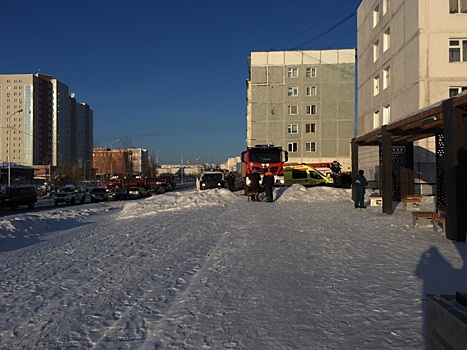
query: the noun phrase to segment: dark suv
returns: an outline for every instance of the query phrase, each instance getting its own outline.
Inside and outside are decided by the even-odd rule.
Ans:
[[[27,205],[30,209],[34,208],[35,203],[37,203],[37,194],[35,188],[31,186],[25,187],[6,187],[0,190],[0,208],[9,208],[12,210],[16,210],[18,206]]]

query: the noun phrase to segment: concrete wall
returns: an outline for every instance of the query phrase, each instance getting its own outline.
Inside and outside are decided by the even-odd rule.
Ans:
[[[297,143],[297,152],[289,152],[289,161],[294,162],[322,162],[338,160],[344,165],[344,170],[350,169],[350,141],[354,134],[355,68],[355,50],[327,50],[325,51],[292,51],[270,52],[252,52],[250,59],[250,78],[247,84],[248,105],[247,110],[247,145],[264,144],[274,144],[288,150],[288,144]],[[306,151],[306,142],[316,144],[316,150],[312,152]],[[307,68],[316,69],[316,76],[306,77]],[[314,124],[315,132],[306,133],[306,124]],[[297,77],[288,77],[289,69],[297,69]],[[296,125],[297,133],[289,133],[289,125]],[[293,115],[289,113],[290,105],[297,109],[297,113]],[[316,109],[314,114],[307,113],[308,105]],[[289,88],[297,89],[294,95],[289,95]],[[307,89],[313,89],[317,94],[307,94]]]
[[[427,295],[427,311],[426,318],[427,322],[426,339],[426,350],[432,350],[461,349],[466,349],[467,345],[467,308],[455,302],[455,296]]]

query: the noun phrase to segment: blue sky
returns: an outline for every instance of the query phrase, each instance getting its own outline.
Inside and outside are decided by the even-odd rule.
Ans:
[[[248,77],[247,58],[252,51],[356,48],[356,10],[361,0],[287,0],[188,0],[142,1],[100,0],[22,0],[1,0],[2,15],[0,26],[0,74],[31,74],[39,72],[50,75],[68,85],[78,101],[88,103],[94,111],[94,146],[100,147],[108,146],[117,139],[123,141],[112,144],[114,149],[129,146],[146,148],[151,156],[158,155],[160,163],[179,163],[183,154],[184,162],[224,162],[227,158],[238,156],[245,149],[246,127],[246,81]]]

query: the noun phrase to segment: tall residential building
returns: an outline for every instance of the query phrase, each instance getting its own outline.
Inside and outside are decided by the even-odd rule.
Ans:
[[[289,152],[289,162],[331,162],[337,160],[343,165],[343,170],[349,170],[351,162],[350,141],[354,137],[355,75],[355,50],[351,49],[327,50],[252,52],[248,59],[249,77],[247,81],[247,146],[253,146],[257,144],[272,144],[282,147]]]
[[[0,75],[0,161],[9,161],[26,166],[49,164],[56,167],[75,165],[82,167],[92,160],[93,134],[93,112],[87,104],[77,102],[74,96],[70,96],[68,86],[48,75],[37,73],[39,74],[18,74]]]
[[[403,118],[418,110],[453,96],[467,89],[467,0],[362,0],[357,10],[358,42],[358,136],[363,135],[386,124]],[[432,138],[414,142],[414,163],[419,182],[435,183],[435,138]],[[374,148],[365,150],[359,150],[360,167],[365,169],[368,178],[378,181],[379,154]]]

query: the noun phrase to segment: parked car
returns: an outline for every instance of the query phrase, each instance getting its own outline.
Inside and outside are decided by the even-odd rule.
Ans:
[[[151,184],[150,189],[151,194],[155,195],[156,194],[162,194],[166,192],[166,190],[163,186],[157,185],[152,185]]]
[[[122,200],[127,199],[128,194],[127,193],[126,189],[122,187],[117,187],[119,188],[112,188],[108,189],[108,194],[107,192],[108,200]]]
[[[10,208],[10,210],[16,210],[18,206],[27,205],[31,210],[34,206],[37,201],[37,194],[35,188],[31,186],[27,186],[23,187],[7,187],[3,188],[0,192],[0,208]]]
[[[203,173],[197,178],[197,180],[196,187],[201,190],[217,188],[224,188],[225,186],[225,176],[223,172],[221,171],[208,171]]]
[[[108,197],[107,190],[104,188],[92,188],[91,193],[91,201],[94,202],[108,201]]]
[[[82,204],[86,203],[87,199],[89,195],[87,191],[81,189],[81,187],[70,185],[72,186],[65,186],[60,189],[54,196],[54,203],[56,206],[61,203],[72,204],[80,203]]]
[[[128,197],[131,199],[138,199],[148,197],[152,194],[143,187],[130,187],[128,191]]]

